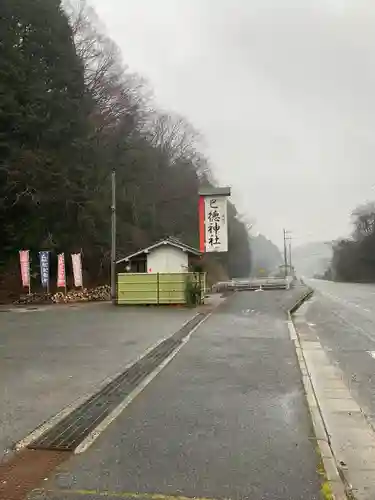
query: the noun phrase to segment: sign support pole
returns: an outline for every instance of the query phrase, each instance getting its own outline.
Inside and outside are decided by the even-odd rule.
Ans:
[[[31,257],[29,252],[29,260],[28,264],[29,270],[29,277],[28,290],[28,294],[31,295]]]
[[[111,176],[112,188],[111,220],[111,299],[113,304],[117,303],[116,302],[116,173],[114,169]]]

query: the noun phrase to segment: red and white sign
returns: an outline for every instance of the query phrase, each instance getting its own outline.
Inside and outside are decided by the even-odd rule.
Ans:
[[[20,252],[19,250],[20,262],[21,275],[22,283],[23,287],[30,287],[30,267],[29,250],[21,250]]]
[[[72,259],[73,274],[74,278],[74,283],[75,287],[81,287],[83,286],[82,267],[81,255],[82,254],[79,253],[71,255]]]
[[[65,264],[65,260],[64,253],[58,255],[58,260],[57,281],[57,287],[60,288],[60,287],[65,288],[66,286],[66,281]]]

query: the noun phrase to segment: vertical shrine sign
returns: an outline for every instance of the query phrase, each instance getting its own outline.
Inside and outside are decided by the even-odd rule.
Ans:
[[[49,256],[49,251],[40,251],[39,253],[40,265],[40,272],[41,282],[42,286],[46,288],[49,293],[49,276],[50,272],[49,267],[50,269]]]
[[[203,252],[228,252],[228,228],[227,205],[227,199],[230,194],[230,188],[209,188],[200,191],[199,212],[200,244],[200,250]]]

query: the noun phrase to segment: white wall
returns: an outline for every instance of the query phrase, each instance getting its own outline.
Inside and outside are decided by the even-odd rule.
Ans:
[[[185,252],[169,245],[163,245],[151,251],[147,256],[147,272],[156,273],[173,273],[188,272],[188,254]]]

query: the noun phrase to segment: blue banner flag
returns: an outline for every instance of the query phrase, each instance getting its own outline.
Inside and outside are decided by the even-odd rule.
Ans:
[[[47,251],[41,251],[40,253],[39,251],[40,266],[41,282],[42,286],[48,288],[49,284],[49,252]]]

